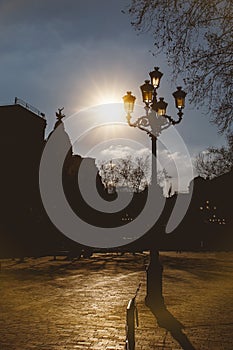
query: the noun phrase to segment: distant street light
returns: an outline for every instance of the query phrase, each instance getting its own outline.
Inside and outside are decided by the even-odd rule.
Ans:
[[[167,104],[162,97],[157,100],[157,93],[163,73],[160,72],[158,67],[155,67],[153,71],[149,73],[151,80],[146,80],[144,84],[140,87],[142,95],[142,99],[145,104],[146,115],[140,117],[135,121],[131,123],[131,113],[133,113],[136,98],[129,90],[123,98],[125,110],[127,114],[126,118],[129,126],[132,127],[136,127],[148,134],[152,141],[152,184],[157,185],[157,138],[163,130],[168,128],[169,126],[177,124],[181,122],[183,114],[183,109],[185,106],[185,100],[186,94],[181,87],[177,87],[177,91],[172,94],[175,100],[175,105],[178,110],[178,119],[176,120],[166,114]],[[146,305],[159,309],[164,306],[164,300],[162,294],[162,267],[159,261],[159,252],[155,248],[150,250],[150,262],[147,271],[147,286]]]

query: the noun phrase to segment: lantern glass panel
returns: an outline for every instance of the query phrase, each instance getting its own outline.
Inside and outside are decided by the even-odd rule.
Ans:
[[[159,87],[161,78],[162,78],[163,75],[164,74],[159,71],[159,67],[154,67],[154,71],[150,72],[149,74],[151,79],[151,83],[156,90]]]
[[[162,116],[166,115],[166,109],[162,108],[158,108],[157,114],[160,116]]]
[[[160,80],[158,77],[153,77],[152,80],[152,85],[156,88],[159,86]]]
[[[151,91],[144,91],[142,92],[143,96],[143,102],[147,103],[151,103],[153,99],[153,92]]]
[[[184,102],[184,98],[180,97],[177,97],[176,100],[176,107],[179,109],[184,108],[185,104]]]
[[[141,89],[143,102],[147,104],[151,103],[153,99],[154,89],[153,85],[152,84],[151,85],[149,80],[147,80],[146,79],[145,84],[144,84],[140,87]]]

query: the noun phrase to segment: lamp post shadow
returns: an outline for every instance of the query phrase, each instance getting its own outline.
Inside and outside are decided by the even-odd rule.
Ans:
[[[155,317],[159,326],[160,327],[166,329],[167,332],[170,332],[171,336],[179,343],[183,350],[195,350],[195,349],[184,332],[183,334],[184,325],[178,320],[167,310],[162,291],[163,267],[159,260],[159,252],[155,250],[150,251],[150,263],[147,269],[147,294],[145,299],[145,303]]]
[[[156,319],[159,327],[163,328],[167,331],[165,332],[170,332],[171,336],[178,342],[183,350],[196,350],[192,344],[191,343],[187,336],[183,331],[186,327],[169,312],[164,303],[164,306],[159,308],[151,306],[148,306],[151,312],[152,312]]]

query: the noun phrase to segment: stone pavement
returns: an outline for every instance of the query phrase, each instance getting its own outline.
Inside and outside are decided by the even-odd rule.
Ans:
[[[172,349],[221,350],[233,350],[233,253],[183,253],[165,252],[160,254],[164,265],[164,295],[167,308],[175,318],[185,326],[183,333],[185,338],[192,347],[183,341],[176,332],[170,333],[158,325],[154,316],[144,304],[145,290],[145,264],[148,258],[148,254],[126,254],[122,256],[115,254],[97,254],[89,259],[81,259],[77,261],[69,262],[60,257],[56,262],[50,257],[36,259],[29,259],[24,263],[19,264],[11,260],[1,260],[2,268],[0,274],[0,350],[69,350],[86,349],[117,350],[124,349],[125,333],[125,319],[126,309],[129,299],[133,297],[138,284],[143,282],[137,298],[139,318],[139,326],[136,330],[136,350]]]

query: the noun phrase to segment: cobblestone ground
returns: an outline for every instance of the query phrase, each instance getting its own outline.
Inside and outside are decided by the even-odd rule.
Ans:
[[[159,327],[154,316],[144,304],[145,290],[145,266],[148,256],[143,254],[134,256],[130,254],[119,256],[115,254],[103,254],[95,255],[91,258],[70,262],[60,258],[56,261],[49,257],[37,259],[29,259],[24,263],[7,260],[1,261],[0,284],[0,350],[64,350],[87,349],[116,350],[124,349],[125,333],[125,319],[126,309],[129,299],[133,297],[138,284],[143,282],[137,298],[139,318],[139,326],[136,330],[136,350],[170,349],[175,350],[181,349],[212,350],[233,350],[233,253],[164,253],[160,255],[164,265],[164,296],[167,307],[174,317],[182,323],[185,327],[183,332],[186,336],[190,345],[184,344],[174,331],[172,335],[163,328]]]

